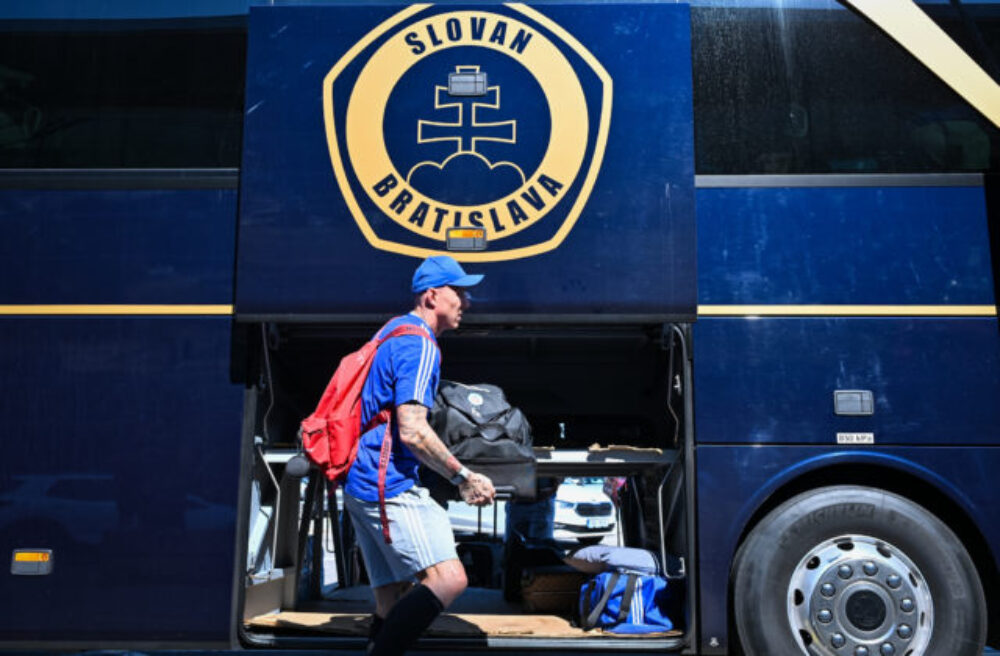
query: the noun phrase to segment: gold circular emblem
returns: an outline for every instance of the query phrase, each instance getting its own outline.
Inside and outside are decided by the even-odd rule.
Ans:
[[[541,31],[507,15],[475,10],[447,12],[423,19],[392,35],[375,51],[357,77],[347,108],[345,130],[347,151],[358,180],[373,203],[396,223],[424,237],[444,242],[446,228],[461,225],[483,227],[490,242],[513,235],[537,223],[564,198],[579,173],[586,154],[589,130],[588,107],[581,84],[569,60]],[[386,107],[394,87],[408,69],[426,57],[459,46],[485,48],[513,58],[536,79],[547,102],[551,127],[547,147],[536,170],[522,176],[522,185],[501,198],[477,205],[457,205],[427,196],[409,183],[411,171],[399,171],[393,163],[384,140]],[[488,93],[488,88],[477,88],[477,66],[458,67],[454,93]],[[477,156],[474,147],[460,154]]]

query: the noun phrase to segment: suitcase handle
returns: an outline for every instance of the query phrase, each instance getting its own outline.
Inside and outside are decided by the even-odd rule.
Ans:
[[[517,490],[515,486],[495,486],[495,492],[497,498],[509,499],[515,496]]]

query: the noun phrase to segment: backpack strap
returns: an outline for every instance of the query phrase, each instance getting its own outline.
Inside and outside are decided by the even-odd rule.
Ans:
[[[405,335],[415,335],[427,338],[435,348],[438,348],[436,341],[432,339],[429,332],[424,327],[412,324],[401,324],[388,333],[380,338],[376,338],[377,348],[381,346],[386,341],[394,337]]]
[[[389,527],[389,522],[385,502],[385,483],[387,472],[387,468],[391,452],[392,443],[391,428],[391,418],[384,423],[386,427],[380,451],[378,474],[378,490],[379,510],[381,526],[383,537],[386,544],[392,543]]]
[[[382,423],[386,426],[380,451],[378,474],[378,487],[379,510],[382,534],[386,544],[392,544],[385,502],[385,485],[387,470],[392,448],[391,421],[391,411],[382,410],[364,430],[368,430]],[[437,345],[425,328],[411,324],[402,324],[377,340],[376,349],[389,339],[405,335],[414,335],[424,337],[438,350]]]
[[[591,577],[585,586],[585,590],[581,590],[581,596],[578,621],[580,626],[586,630],[591,628],[587,623],[587,618],[591,611],[591,601],[596,584],[596,577]]]
[[[587,629],[595,627],[601,614],[606,606],[615,588],[620,577],[620,573],[616,571],[610,576],[606,587],[600,599],[590,612],[584,619],[584,628]],[[589,592],[594,588],[590,588]]]
[[[624,591],[616,623],[623,623],[628,617],[632,601],[635,591],[639,575],[630,572],[627,576],[628,580]],[[633,618],[634,623],[638,621],[642,618]]]

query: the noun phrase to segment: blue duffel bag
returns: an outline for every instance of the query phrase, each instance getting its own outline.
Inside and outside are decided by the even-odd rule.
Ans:
[[[665,632],[673,630],[673,624],[664,611],[668,606],[668,582],[664,577],[616,571],[599,573],[581,587],[579,625],[585,629],[599,628],[615,633],[628,633],[635,634]]]

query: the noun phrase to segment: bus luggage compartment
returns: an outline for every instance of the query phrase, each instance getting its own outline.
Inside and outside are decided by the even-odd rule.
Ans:
[[[501,386],[511,403],[522,410],[532,425],[540,495],[534,506],[548,513],[549,535],[541,536],[563,553],[592,542],[646,548],[677,564],[687,555],[683,492],[684,400],[681,396],[685,362],[680,329],[663,325],[590,327],[471,326],[441,339],[443,378],[471,383],[488,382]],[[357,648],[363,644],[374,604],[348,518],[342,513],[343,493],[325,499],[325,482],[315,469],[299,480],[286,465],[297,452],[296,433],[300,419],[310,413],[341,356],[357,348],[378,326],[290,324],[243,324],[248,346],[245,454],[243,539],[246,570],[241,587],[240,636],[252,646],[313,646]],[[635,638],[582,630],[565,603],[546,611],[534,610],[534,570],[511,574],[509,546],[516,531],[507,515],[516,509],[503,497],[492,507],[479,510],[451,501],[448,512],[471,587],[426,632],[421,644],[556,648],[597,641],[606,646],[666,650],[681,649],[686,640],[682,630]],[[606,502],[609,517],[593,524],[585,516],[571,532],[565,517],[596,512]],[[673,567],[677,594],[683,595],[682,568]],[[519,594],[523,583],[530,587],[527,602]],[[599,496],[604,503],[591,503],[587,494]],[[686,618],[678,616],[674,625],[684,628]]]

